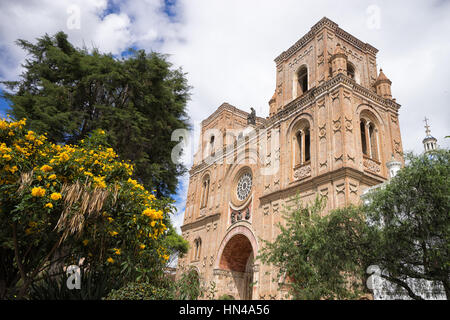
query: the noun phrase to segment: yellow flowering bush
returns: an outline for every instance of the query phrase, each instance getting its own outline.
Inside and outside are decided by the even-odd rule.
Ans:
[[[78,263],[82,258],[90,267],[107,266],[123,273],[151,273],[154,267],[163,265],[170,258],[163,239],[170,222],[168,215],[173,209],[173,204],[166,200],[157,199],[153,193],[145,189],[138,181],[133,179],[133,165],[119,159],[115,151],[107,146],[104,131],[98,130],[78,145],[58,145],[51,142],[43,135],[26,130],[26,119],[15,121],[1,119],[0,124],[0,214],[2,229],[0,235],[1,245],[15,262],[18,279],[22,279],[20,291],[23,295],[39,273],[50,266],[49,259],[62,256],[60,263],[64,265]],[[65,255],[60,254],[64,248]]]

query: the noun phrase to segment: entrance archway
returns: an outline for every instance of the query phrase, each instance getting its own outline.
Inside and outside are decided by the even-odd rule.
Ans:
[[[251,231],[247,227],[241,226],[232,229],[223,240],[219,250],[218,261],[215,272],[216,276],[216,282],[218,282],[219,296],[225,294],[233,296],[239,299],[252,299],[253,294],[253,289],[252,284],[254,280],[253,264],[257,252],[256,241]]]

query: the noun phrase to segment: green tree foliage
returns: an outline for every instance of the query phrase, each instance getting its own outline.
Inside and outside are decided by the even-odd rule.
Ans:
[[[146,282],[130,282],[125,286],[119,289],[115,289],[111,291],[105,299],[106,300],[174,300],[174,292],[173,285],[168,283],[164,286],[160,285],[156,286],[153,284]]]
[[[356,298],[362,295],[365,289],[362,280],[364,276],[363,252],[370,246],[363,215],[357,207],[352,207],[336,210],[323,217],[322,213],[325,203],[325,198],[318,198],[310,205],[301,203],[297,196],[294,206],[286,208],[283,214],[286,223],[279,224],[280,232],[274,242],[265,241],[259,257],[263,262],[273,264],[278,270],[276,281],[280,279],[283,287],[287,287],[293,299],[335,299]]]
[[[450,150],[438,150],[418,156],[407,155],[408,164],[388,183],[371,193],[368,198],[368,204],[365,208],[368,220],[372,222],[373,242],[371,253],[376,264],[383,270],[382,277],[401,288],[413,299],[421,299],[426,297],[424,290],[430,289],[423,286],[414,286],[406,279],[413,279],[418,282],[425,280],[440,284],[445,290],[448,299],[450,295],[450,178]]]
[[[352,206],[331,211],[328,215],[321,215],[324,204],[323,200],[318,199],[310,205],[305,205],[299,202],[284,211],[285,223],[279,225],[280,233],[273,243],[265,241],[259,257],[263,262],[272,264],[278,268],[278,278],[289,288],[291,296],[295,299],[343,299],[360,297],[365,293],[366,271],[369,266],[376,265],[383,271],[379,275],[396,289],[414,299],[425,299],[430,286],[424,285],[424,281],[443,287],[448,299],[450,293],[449,286],[450,252],[450,179],[450,150],[439,150],[418,156],[407,155],[407,164],[394,178],[368,193],[364,199],[365,204],[358,207]]]
[[[189,88],[185,75],[180,69],[174,70],[164,55],[153,52],[148,54],[142,50],[136,51],[130,50],[127,59],[116,59],[110,54],[101,54],[97,50],[77,49],[69,42],[65,33],[60,32],[52,36],[45,35],[34,43],[19,39],[16,43],[28,53],[20,80],[4,82],[9,90],[2,95],[12,102],[11,113],[15,119],[27,118],[31,129],[39,133],[47,132],[49,140],[55,143],[75,143],[86,137],[97,128],[104,128],[110,144],[124,160],[131,160],[136,166],[134,176],[149,190],[157,189],[158,196],[167,196],[175,192],[178,178],[186,169],[181,165],[173,163],[171,159],[171,152],[176,143],[171,141],[171,135],[174,129],[188,128],[185,106],[189,96]]]
[[[201,285],[199,276],[196,270],[192,268],[189,268],[181,273],[178,280],[174,281],[164,276],[154,283],[150,283],[145,281],[140,281],[129,283],[121,288],[112,290],[105,299],[108,300],[189,300],[195,300],[205,295],[207,288]]]

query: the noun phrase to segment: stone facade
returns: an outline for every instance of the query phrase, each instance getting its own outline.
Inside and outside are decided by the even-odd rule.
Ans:
[[[282,211],[298,193],[303,201],[312,201],[319,193],[327,198],[326,211],[360,201],[363,190],[387,180],[389,173],[385,162],[395,159],[403,163],[398,113],[400,106],[391,95],[391,81],[380,71],[378,75],[376,60],[377,49],[353,37],[327,18],[323,18],[303,37],[276,58],[276,83],[275,92],[269,102],[269,117],[265,119],[251,116],[252,121],[248,121],[250,114],[225,103],[203,122],[200,143],[191,169],[182,234],[191,246],[188,255],[178,261],[178,274],[187,267],[195,267],[204,282],[215,281],[218,290],[217,297],[227,293],[238,299],[281,299],[283,294],[276,279],[277,271],[255,259],[261,246],[261,239],[273,241],[278,233],[277,223],[282,221]]]

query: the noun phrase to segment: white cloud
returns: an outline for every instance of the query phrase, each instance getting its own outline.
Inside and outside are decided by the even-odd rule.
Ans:
[[[178,0],[172,10],[177,16],[170,17],[163,11],[163,0],[131,1],[112,1],[117,10],[100,19],[107,7],[107,0],[93,1],[57,1],[45,0],[40,2],[24,1],[4,2],[0,3],[0,77],[8,79],[17,77],[24,54],[12,44],[18,38],[31,40],[46,33],[52,34],[59,30],[69,33],[69,40],[80,46],[85,43],[89,48],[93,42],[100,50],[118,53],[129,46],[170,53],[170,60],[188,72],[189,83],[194,87],[188,109],[193,122],[199,122],[213,112],[224,101],[246,110],[253,106],[259,116],[268,116],[268,102],[275,88],[275,64],[272,60],[309,31],[312,26],[324,16],[333,20],[342,28],[355,36],[379,49],[378,64],[392,81],[393,95],[402,106],[400,110],[400,120],[404,150],[423,151],[421,141],[424,136],[423,119],[426,115],[430,120],[432,132],[442,146],[450,147],[450,140],[442,138],[449,134],[450,111],[448,82],[450,71],[448,60],[450,49],[446,36],[450,31],[450,3],[445,1],[349,1],[344,4],[340,1],[309,1],[289,0],[275,1],[253,0]],[[81,28],[77,30],[67,30],[67,6],[77,3],[81,9]],[[367,22],[369,18],[367,8],[372,5],[378,6],[380,10],[380,28],[368,28]],[[185,178],[179,194],[185,197],[187,184]],[[182,220],[178,214],[176,225]]]

